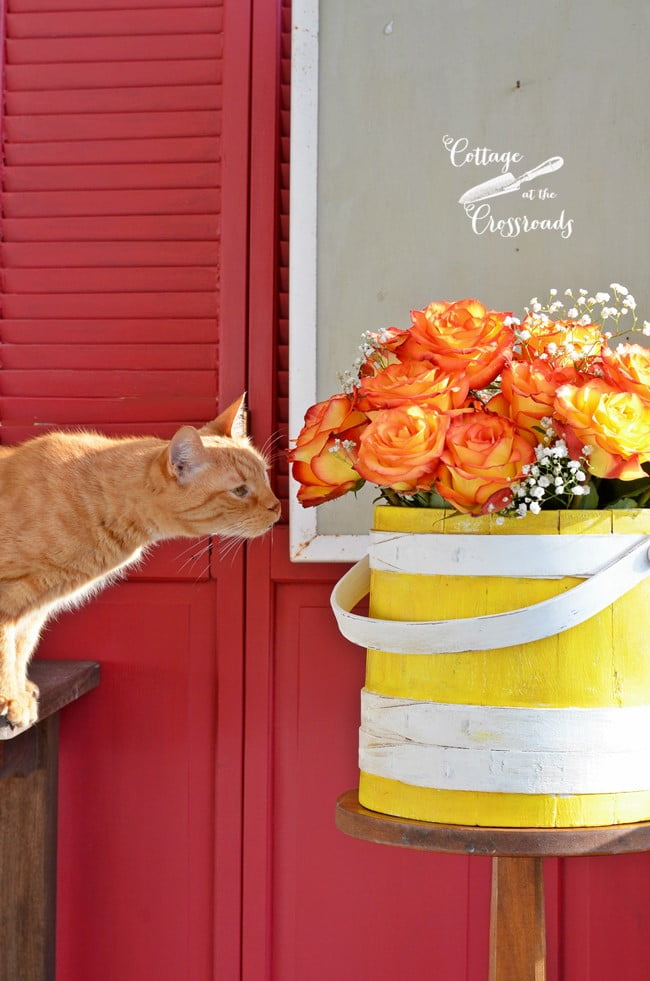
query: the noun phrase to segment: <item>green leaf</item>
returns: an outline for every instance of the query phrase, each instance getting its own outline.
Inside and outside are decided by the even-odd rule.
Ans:
[[[609,504],[608,507],[612,509],[634,509],[639,507],[638,502],[634,498],[628,497],[623,497]]]

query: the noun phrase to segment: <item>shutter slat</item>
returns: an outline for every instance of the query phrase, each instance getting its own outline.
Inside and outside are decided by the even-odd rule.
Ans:
[[[163,397],[148,397],[108,399],[77,398],[17,398],[0,396],[0,418],[10,424],[35,425],[69,425],[109,423],[119,422],[129,424],[133,422],[159,422],[185,420],[208,420],[214,416],[215,402],[214,397],[178,396],[172,397],[168,394]]]
[[[218,173],[215,163],[190,164],[186,163],[162,163],[149,165],[138,174],[134,172],[133,166],[125,164],[45,167],[41,166],[6,167],[3,171],[3,184],[6,192],[57,190],[73,191],[78,190],[128,189],[213,188],[217,180]]]
[[[119,241],[147,241],[157,239],[161,241],[180,241],[203,240],[218,237],[219,221],[217,214],[139,215],[136,223],[132,216],[109,215],[102,216],[101,221],[90,217],[76,216],[4,219],[2,223],[5,242],[43,242],[66,241],[75,242],[112,240]]]
[[[127,216],[154,215],[179,215],[217,213],[220,209],[220,196],[217,189],[206,189],[196,190],[183,188],[158,190],[142,189],[115,191],[42,192],[8,193],[4,195],[4,214],[9,218],[72,216],[102,216],[114,215]]]
[[[30,116],[7,116],[5,122],[5,139],[11,143],[29,142],[110,139],[176,138],[219,135],[221,127],[220,113],[199,110],[182,112],[130,113],[82,113],[63,116],[40,115]]]
[[[50,12],[9,12],[7,18],[8,35],[14,39],[103,36],[175,34],[216,34],[221,30],[222,22],[221,10],[216,7],[186,7],[182,9],[174,8],[162,11],[155,9],[123,9],[118,11],[102,10],[87,11],[80,6],[71,17],[69,10]]]
[[[8,166],[39,165],[89,164],[140,163],[173,162],[217,162],[219,158],[219,141],[217,137],[191,137],[171,139],[159,138],[124,140],[98,140],[24,143],[6,146],[5,159]]]
[[[2,369],[25,370],[46,369],[51,371],[60,370],[94,371],[105,370],[108,364],[112,369],[149,370],[167,370],[172,362],[178,370],[214,370],[216,365],[216,344],[139,344],[133,343],[109,345],[104,343],[88,344],[67,344],[55,343],[53,338],[49,337],[50,344],[5,343],[2,348]]]
[[[204,317],[217,317],[217,293],[205,293],[148,293],[60,294],[47,295],[31,294],[5,294],[3,304],[4,315],[9,318],[48,319],[78,318],[83,319],[132,317],[143,318],[165,317],[169,318]]]
[[[18,92],[7,91],[6,96],[6,110],[13,115],[20,115],[96,113],[181,111],[192,110],[210,110],[221,103],[221,88],[217,85],[163,86],[135,88],[97,89],[72,89]]]
[[[100,61],[116,63],[114,71],[119,73],[119,63],[131,61],[195,59],[207,59],[221,56],[221,39],[219,35],[207,34],[182,34],[173,36],[168,35],[148,36],[145,43],[142,37],[117,36],[105,37],[75,37],[8,40],[6,46],[7,65],[73,62],[79,63]]]
[[[211,0],[78,0],[74,3],[67,2],[60,0],[8,0],[7,6],[10,13],[59,12],[63,9],[69,10],[82,5],[84,10],[130,10],[136,8],[146,9],[151,8],[162,10],[169,8],[180,8],[184,10],[188,8],[210,6],[222,7],[221,0],[217,0],[216,4]]]
[[[94,242],[48,243],[31,241],[27,243],[0,243],[0,262],[4,269],[22,268],[26,269],[99,266],[116,267],[131,266],[215,266],[218,260],[218,243],[214,240],[207,241],[133,242],[108,241]]]
[[[168,86],[171,78],[177,86],[216,84],[222,80],[221,62],[214,57],[204,59],[176,60],[171,59],[127,62],[120,63],[118,76],[113,62],[84,63],[83,69],[75,62],[6,65],[6,88],[11,92],[42,90],[82,89],[87,88],[117,90],[148,86]]]
[[[67,397],[84,398],[97,398],[168,397],[180,392],[191,392],[194,397],[209,397],[214,390],[214,373],[210,371],[182,371],[169,369],[161,371],[131,370],[99,370],[91,371],[46,369],[42,370],[3,370],[0,374],[0,393],[4,396],[47,398],[57,397],[64,391]]]
[[[4,288],[8,294],[39,294],[54,295],[64,293],[90,294],[112,292],[150,292],[161,293],[166,291],[195,293],[208,292],[215,287],[216,277],[215,270],[208,266],[128,267],[79,267],[63,269],[50,268],[36,269],[11,268],[4,271]]]
[[[28,346],[42,344],[78,345],[85,343],[113,343],[121,345],[145,343],[152,346],[157,345],[160,352],[165,348],[173,352],[171,345],[181,342],[189,346],[214,342],[214,320],[209,318],[177,319],[170,320],[160,317],[145,319],[136,319],[125,316],[118,319],[10,319],[2,320],[2,336],[4,341],[11,344]]]

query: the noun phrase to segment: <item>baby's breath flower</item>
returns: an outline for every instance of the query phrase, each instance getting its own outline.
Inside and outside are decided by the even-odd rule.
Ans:
[[[588,475],[585,469],[586,458],[575,460],[569,457],[567,445],[563,439],[557,437],[551,428],[542,442],[535,447],[535,463],[522,467],[522,478],[511,485],[512,499],[500,512],[506,515],[511,514],[521,518],[528,513],[538,514],[545,506],[568,506],[573,496],[588,493]]]

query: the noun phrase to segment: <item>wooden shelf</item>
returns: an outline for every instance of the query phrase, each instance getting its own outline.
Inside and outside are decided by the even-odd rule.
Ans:
[[[100,678],[99,664],[91,661],[43,660],[35,660],[30,667],[30,677],[40,688],[39,706],[39,717],[36,724],[49,717],[87,692],[98,686]],[[13,728],[4,717],[0,717],[0,740],[10,740],[20,735],[29,727]]]

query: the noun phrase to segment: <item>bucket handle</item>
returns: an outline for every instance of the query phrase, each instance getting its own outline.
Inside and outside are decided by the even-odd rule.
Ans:
[[[341,578],[332,591],[330,602],[341,633],[352,642],[366,648],[402,654],[433,654],[496,649],[529,643],[567,630],[591,618],[628,592],[650,574],[650,537],[644,537],[577,586],[554,597],[531,606],[502,613],[450,620],[426,621],[393,621],[364,616],[350,612],[370,591],[370,565],[368,555],[360,560]]]

